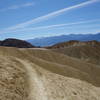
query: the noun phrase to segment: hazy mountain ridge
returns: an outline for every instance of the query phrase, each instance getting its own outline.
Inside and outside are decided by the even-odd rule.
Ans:
[[[72,40],[87,41],[94,40],[100,41],[100,33],[96,34],[89,34],[81,35],[83,34],[74,35],[76,34],[64,35],[51,37],[39,38],[27,40],[27,41],[36,46],[51,46],[58,43],[63,42],[69,41]]]

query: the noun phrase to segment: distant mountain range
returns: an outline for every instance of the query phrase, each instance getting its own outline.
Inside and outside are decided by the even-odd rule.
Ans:
[[[47,46],[51,46],[58,43],[63,42],[69,41],[72,40],[87,41],[94,40],[100,41],[100,33],[96,34],[88,34],[82,35],[84,34],[80,34],[74,35],[76,34],[64,35],[58,36],[48,37],[38,38],[26,40],[29,42],[33,45],[38,46],[42,46],[40,47]]]

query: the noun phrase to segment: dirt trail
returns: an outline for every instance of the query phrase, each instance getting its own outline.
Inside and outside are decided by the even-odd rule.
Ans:
[[[48,99],[45,88],[42,81],[39,77],[35,69],[36,68],[32,68],[33,66],[38,66],[34,64],[34,65],[32,63],[32,65],[27,62],[26,62],[22,60],[17,59],[25,66],[25,67],[27,71],[27,73],[29,77],[30,93],[29,100],[48,100]]]

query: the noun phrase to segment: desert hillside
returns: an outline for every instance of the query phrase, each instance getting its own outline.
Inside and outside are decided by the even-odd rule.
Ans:
[[[76,41],[68,41],[70,42],[65,42],[56,44],[50,47],[47,47],[50,49],[56,52],[63,53],[61,54],[67,55],[71,57],[77,58],[83,60],[81,61],[86,61],[86,62],[95,64],[100,65],[100,42],[96,41],[88,41],[84,42]]]
[[[66,54],[52,51],[53,50],[42,48],[29,48],[31,49],[26,48],[24,49],[20,48],[4,47],[0,47],[0,100],[99,100],[100,98],[100,66],[90,63],[85,62],[87,61],[82,61],[82,60],[67,56]]]

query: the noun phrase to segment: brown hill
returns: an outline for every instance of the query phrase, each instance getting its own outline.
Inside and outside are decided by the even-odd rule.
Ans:
[[[82,46],[87,46],[85,45],[90,46],[100,46],[100,42],[96,41],[97,40],[91,41],[85,41],[81,42],[83,41],[72,40],[71,41],[59,43],[52,46],[46,48],[54,48],[52,49],[56,48],[54,49],[59,48],[64,48],[69,47]]]
[[[68,42],[60,43],[50,47],[48,48],[51,49],[56,52],[62,53],[66,55],[80,59],[90,63],[99,64],[100,66],[100,42],[96,41],[89,41],[85,42],[75,41],[70,41]]]
[[[10,38],[2,41],[0,41],[0,46],[14,47],[23,48],[31,48],[36,47],[27,42],[23,40],[15,39]]]
[[[0,47],[0,99],[3,100],[68,100],[99,100],[100,98],[100,67],[96,65],[87,63],[78,59],[73,58],[59,53],[54,52],[50,50],[41,48],[25,49],[12,48],[4,47]]]

